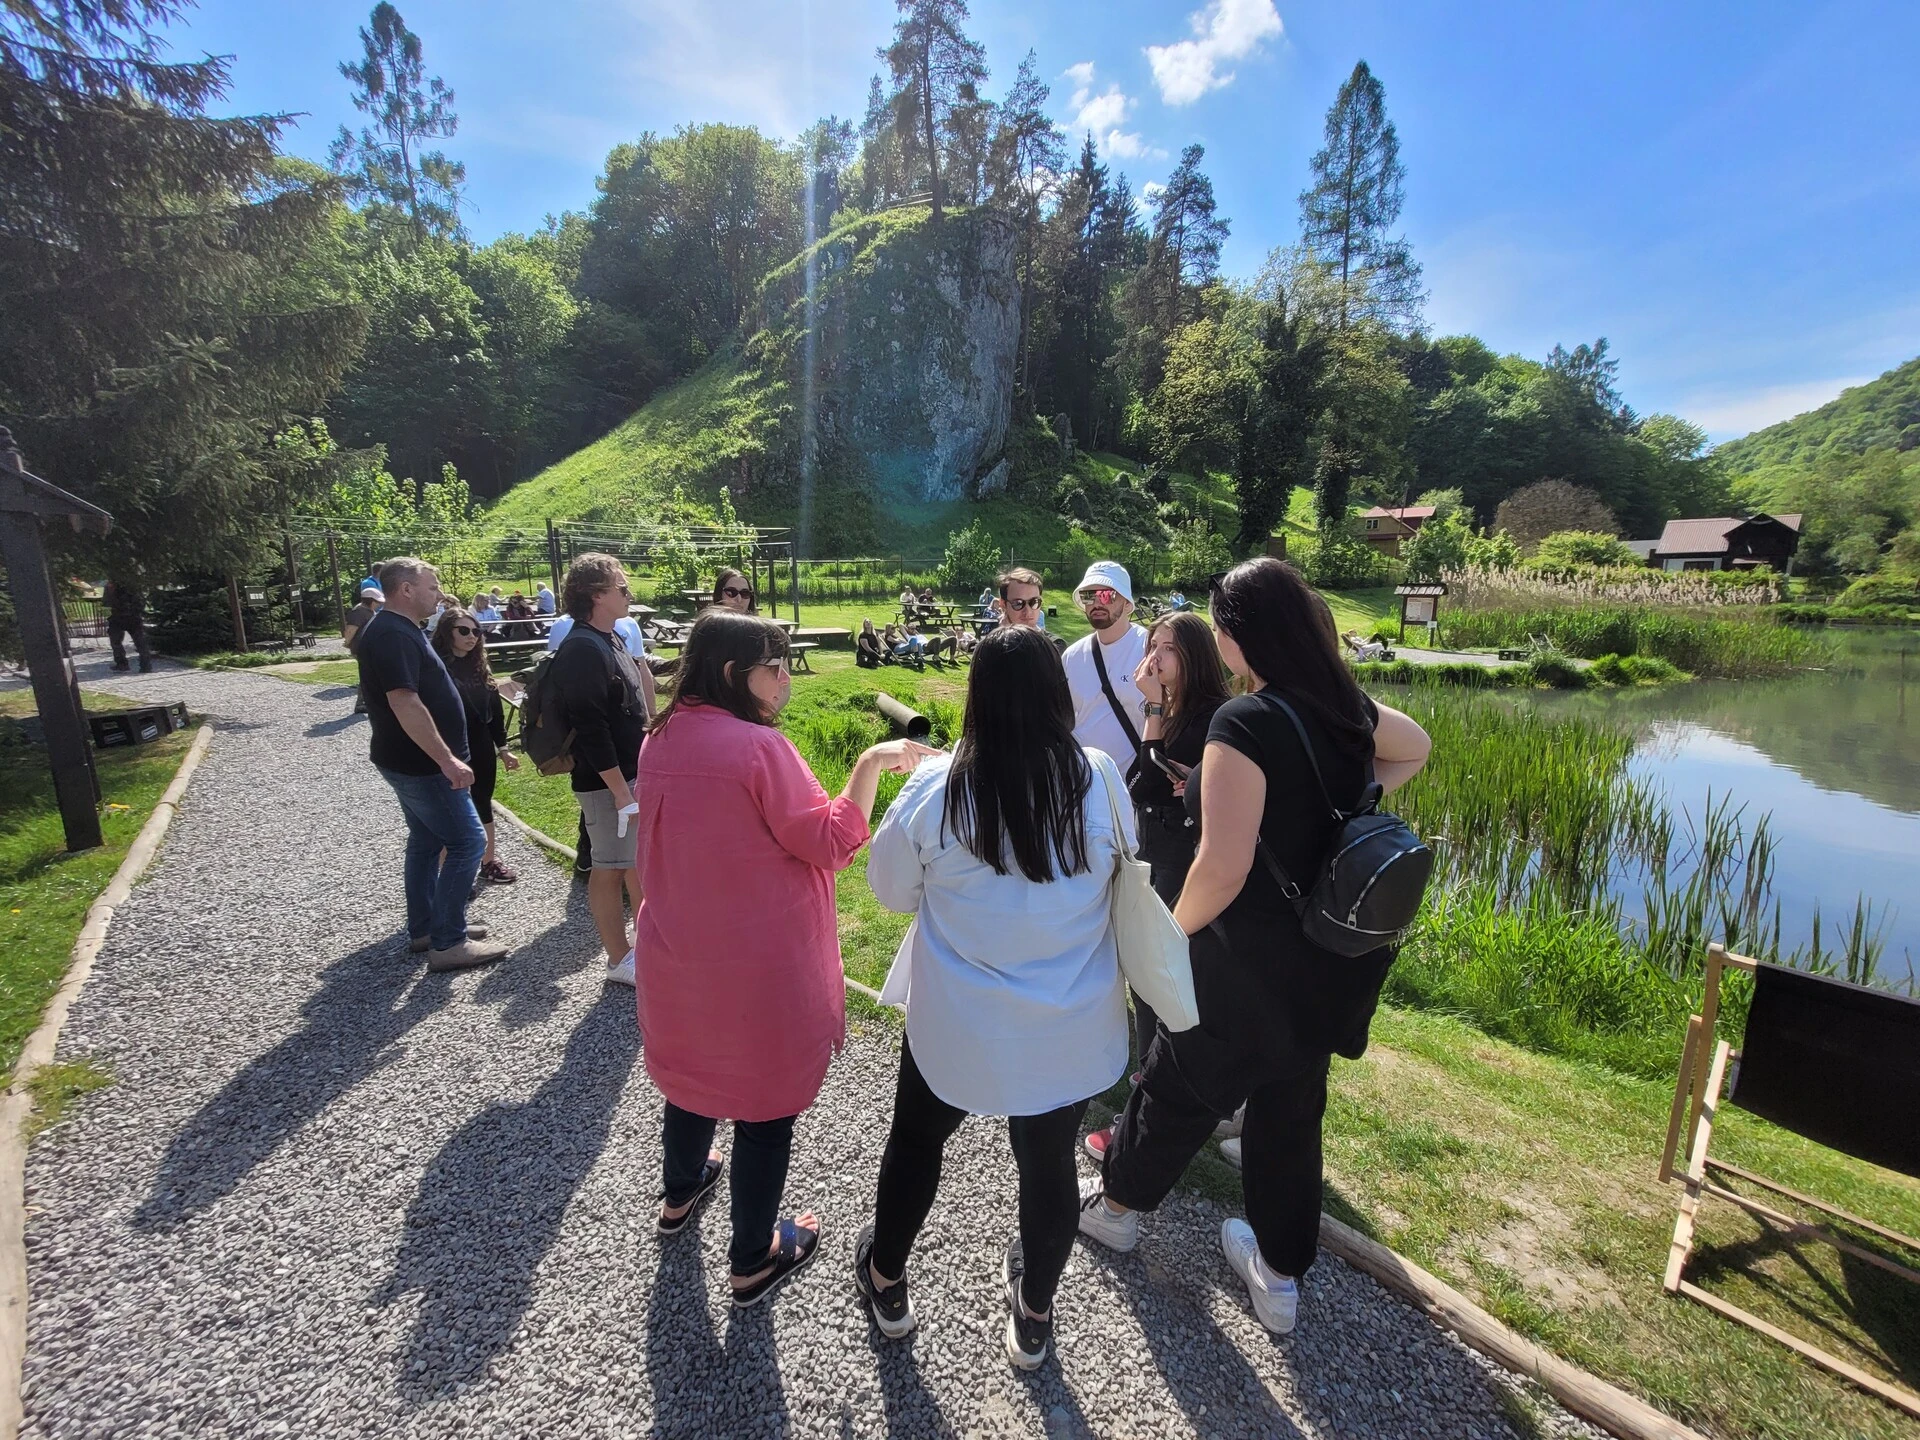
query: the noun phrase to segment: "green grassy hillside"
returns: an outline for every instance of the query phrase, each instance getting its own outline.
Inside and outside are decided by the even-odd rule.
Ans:
[[[1824,406],[1718,447],[1714,452],[1736,476],[1784,467],[1809,468],[1826,454],[1858,455],[1874,448],[1912,449],[1920,446],[1920,356],[1863,385],[1849,389]]]

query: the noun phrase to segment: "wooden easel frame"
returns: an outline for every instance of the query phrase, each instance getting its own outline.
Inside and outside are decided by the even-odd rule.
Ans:
[[[1733,1050],[1726,1041],[1715,1041],[1720,983],[1728,967],[1754,972],[1758,962],[1727,951],[1718,943],[1709,946],[1701,1014],[1690,1016],[1659,1174],[1662,1183],[1678,1178],[1683,1186],[1664,1279],[1665,1290],[1691,1299],[1770,1338],[1893,1405],[1920,1418],[1920,1394],[1875,1376],[1695,1285],[1685,1279],[1701,1203],[1709,1197],[1730,1203],[1794,1233],[1816,1239],[1920,1286],[1920,1271],[1894,1262],[1820,1226],[1806,1223],[1716,1182],[1715,1175],[1739,1179],[1836,1218],[1920,1256],[1920,1241],[1869,1221],[1741,1167],[1709,1156],[1712,1129]],[[1684,1148],[1686,1169],[1676,1172],[1673,1163]]]

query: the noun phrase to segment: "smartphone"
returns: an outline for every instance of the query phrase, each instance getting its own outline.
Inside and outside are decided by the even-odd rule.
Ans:
[[[1192,767],[1173,761],[1161,749],[1150,752],[1150,759],[1174,781],[1183,781],[1190,777]]]

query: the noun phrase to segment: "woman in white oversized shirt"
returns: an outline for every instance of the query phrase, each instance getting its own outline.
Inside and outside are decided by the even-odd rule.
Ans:
[[[943,1145],[968,1114],[1006,1115],[1019,1175],[1020,1236],[1007,1251],[1008,1355],[1022,1369],[1040,1365],[1050,1344],[1053,1296],[1076,1233],[1079,1199],[1073,1151],[1088,1100],[1116,1082],[1128,1063],[1127,1011],[1110,918],[1110,884],[1131,812],[1117,767],[1108,756],[1074,741],[1071,695],[1057,653],[1045,635],[1029,627],[1002,627],[982,640],[973,661],[962,733],[952,756],[924,762],[901,790],[872,842],[867,877],[883,905],[916,915],[883,990],[883,999],[907,1005],[907,1035],[873,1219],[856,1244],[856,1278],[882,1333],[896,1339],[914,1328],[905,1275],[908,1256],[936,1196]]]

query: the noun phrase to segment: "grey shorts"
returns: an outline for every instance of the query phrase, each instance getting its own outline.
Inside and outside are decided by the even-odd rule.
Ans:
[[[626,834],[622,837],[618,835],[617,807],[611,791],[601,789],[576,793],[590,842],[593,869],[627,869],[633,866],[636,856],[637,816],[629,816]]]

